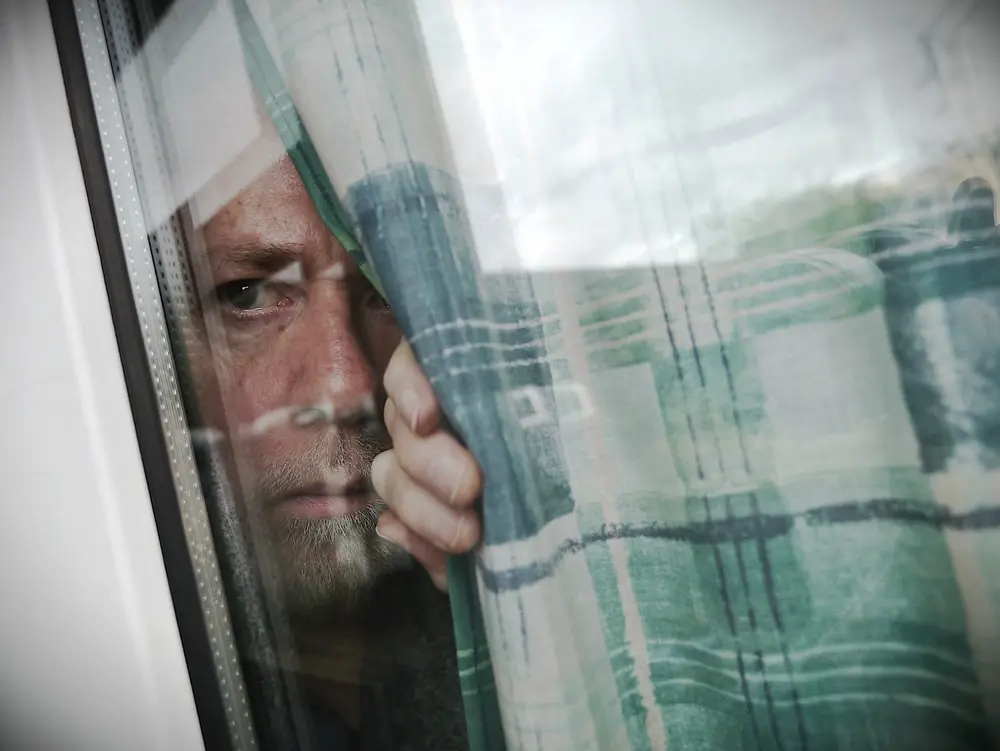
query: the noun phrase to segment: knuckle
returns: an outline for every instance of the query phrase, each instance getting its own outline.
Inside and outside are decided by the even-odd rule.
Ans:
[[[482,492],[483,487],[482,474],[476,461],[467,453],[465,454],[466,468],[460,489],[461,493],[459,500],[467,504],[475,500]]]
[[[393,435],[394,447],[397,463],[401,471],[412,477],[418,477],[423,463],[422,458],[424,454],[420,440],[415,438],[409,431],[400,430],[397,434]]]
[[[467,451],[460,449],[454,461],[456,469],[453,473],[448,500],[449,505],[461,507],[469,505],[481,494],[482,486],[481,475],[478,465]]]

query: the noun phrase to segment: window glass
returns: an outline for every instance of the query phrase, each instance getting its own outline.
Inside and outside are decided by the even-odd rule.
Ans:
[[[383,420],[383,374],[401,336],[392,310],[323,222],[249,78],[233,13],[228,3],[131,3],[110,0],[76,5],[116,208],[185,524],[234,744],[239,748],[465,749],[464,718],[448,598],[413,557],[375,531],[383,505],[371,486],[372,459],[391,445]]]
[[[132,277],[202,591],[237,744],[385,749],[620,748],[981,748],[1000,717],[995,648],[1000,605],[994,579],[1000,454],[1000,242],[995,209],[1000,131],[994,46],[982,31],[997,18],[983,3],[849,1],[827,12],[793,2],[551,2],[179,0],[171,3],[78,0],[80,27],[100,34],[107,60],[93,52],[91,76]]]

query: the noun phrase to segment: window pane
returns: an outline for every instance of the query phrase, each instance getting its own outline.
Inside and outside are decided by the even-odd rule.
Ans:
[[[172,3],[79,0],[81,22],[98,24],[111,54],[91,70],[133,283],[182,504],[237,743],[395,748],[533,748],[794,747],[949,748],[984,742],[1000,690],[988,644],[1000,619],[1000,599],[988,585],[997,527],[995,493],[1000,408],[996,205],[998,123],[982,4],[851,1],[826,14],[787,0],[744,6],[734,0],[559,2],[177,0]]]
[[[372,459],[390,445],[382,419],[382,375],[401,335],[391,309],[322,221],[248,75],[237,27],[228,3],[78,0],[76,7],[123,243],[178,495],[233,742],[237,748],[465,749],[465,729],[448,599],[413,559],[374,531],[382,506],[370,485]]]
[[[147,220],[167,179],[167,165],[150,112],[149,84],[135,72],[140,24],[135,10],[123,3],[75,2],[76,17],[126,262],[167,449],[172,477],[184,526],[184,541],[190,554],[216,676],[222,691],[227,733],[236,748],[254,748],[257,744],[227,600],[209,512],[202,494],[203,475],[194,455],[189,424],[192,404],[184,397],[193,390],[184,358],[175,358],[172,350],[182,330],[188,327],[194,296],[189,270],[182,264],[184,241],[181,215],[161,212],[156,222]]]

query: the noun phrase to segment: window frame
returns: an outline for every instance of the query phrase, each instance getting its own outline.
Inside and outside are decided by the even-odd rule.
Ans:
[[[217,557],[202,493],[196,478],[190,436],[183,414],[165,404],[167,393],[178,394],[177,379],[169,342],[151,340],[166,328],[154,274],[137,302],[134,266],[149,262],[150,249],[146,232],[126,232],[121,204],[126,200],[138,201],[136,180],[126,138],[97,0],[49,0],[49,10],[114,329],[172,602],[205,747],[227,751],[258,748],[254,719],[249,712],[225,593],[219,579]],[[109,173],[109,151],[118,135],[114,186]],[[95,69],[107,79],[95,84]],[[184,473],[188,482],[177,482]]]

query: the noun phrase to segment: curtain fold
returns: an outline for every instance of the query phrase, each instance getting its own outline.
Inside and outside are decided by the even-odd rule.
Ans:
[[[750,63],[732,92],[724,75],[695,106],[692,79],[670,73],[693,49],[676,30],[661,52],[653,30],[719,22],[673,17],[650,1],[574,3],[471,3],[454,0],[234,0],[252,76],[324,220],[390,300],[451,422],[485,470],[484,545],[475,555],[450,562],[451,598],[472,749],[968,749],[990,747],[1000,704],[998,652],[1000,477],[1000,248],[988,179],[957,184],[975,170],[994,180],[993,131],[956,134],[968,147],[961,160],[942,146],[931,165],[901,157],[902,179],[872,159],[904,142],[898,133],[858,144],[859,135],[910,121],[920,113],[871,114],[881,100],[855,87],[852,71],[798,39],[780,53],[803,55],[798,66],[776,64],[753,89]],[[762,174],[755,189],[745,163],[764,151],[795,188]],[[808,119],[796,126],[761,124],[752,102]],[[774,46],[765,15],[739,17],[744,35]],[[872,16],[843,48],[852,56],[871,40]],[[884,59],[879,85],[904,86]],[[840,174],[861,165],[864,179]]]

